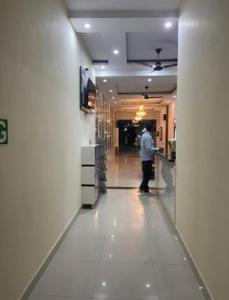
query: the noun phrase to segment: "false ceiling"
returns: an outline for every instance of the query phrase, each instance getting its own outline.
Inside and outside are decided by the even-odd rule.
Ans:
[[[176,0],[111,0],[107,1],[101,0],[85,1],[73,0],[66,0],[69,10],[69,17],[75,31],[79,34],[93,61],[96,72],[97,82],[99,86],[107,96],[109,101],[113,102],[129,99],[141,99],[145,91],[145,85],[149,86],[149,94],[154,96],[158,92],[160,96],[167,96],[176,89],[177,67],[168,68],[159,72],[153,71],[153,69],[144,65],[147,61],[154,65],[154,61],[157,59],[156,48],[162,48],[161,59],[163,64],[169,64],[167,60],[176,60],[178,55],[178,10],[180,1]],[[169,29],[165,27],[166,23],[170,23]],[[113,50],[118,50],[119,53],[115,55]]]
[[[136,0],[81,0],[66,0],[69,9],[74,10],[154,10],[158,11],[163,10],[176,10],[178,9],[180,4],[180,0],[140,0],[142,1]]]

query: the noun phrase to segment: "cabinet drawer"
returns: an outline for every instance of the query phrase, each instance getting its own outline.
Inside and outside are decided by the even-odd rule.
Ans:
[[[82,167],[81,170],[81,183],[84,184],[91,184],[95,185],[96,183],[96,174],[95,167]]]

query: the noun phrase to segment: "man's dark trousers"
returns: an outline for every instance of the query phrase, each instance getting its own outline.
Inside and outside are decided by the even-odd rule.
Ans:
[[[142,161],[142,166],[143,178],[142,182],[140,186],[140,189],[144,191],[145,192],[149,192],[149,188],[148,184],[150,179],[151,179],[152,175],[152,165],[153,161],[151,160],[149,161]]]

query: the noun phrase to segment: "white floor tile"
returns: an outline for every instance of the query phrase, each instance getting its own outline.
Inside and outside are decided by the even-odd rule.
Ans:
[[[133,237],[129,238],[127,234],[127,236],[112,235],[114,236],[112,236],[106,240],[105,248],[103,254],[103,261],[119,262],[140,263],[145,263],[149,260],[151,264],[151,255],[148,244],[147,240],[143,237]]]
[[[151,264],[140,264],[118,263],[102,263],[98,274],[96,279],[96,283],[95,296],[105,299],[115,298],[120,299],[131,299],[154,300],[159,300],[159,292],[157,286],[155,273]]]
[[[40,295],[55,296],[68,297],[89,298],[93,296],[97,269],[97,264],[93,263],[82,263],[72,262],[72,265],[62,265],[61,268],[58,264],[52,263],[48,268],[38,283],[33,292],[32,295]]]
[[[177,241],[171,237],[167,237],[169,238],[152,238],[149,243],[152,257],[152,260],[154,264],[184,264],[185,262],[184,257],[185,259],[185,255],[179,243],[179,241]]]
[[[80,235],[72,236],[74,235],[69,235],[62,244],[60,248],[58,250],[55,256],[54,260],[63,260],[63,264],[67,261],[92,262],[96,262],[100,260],[105,246],[105,237],[97,236],[96,237],[84,235]]]
[[[160,292],[160,300],[203,300],[205,299],[202,293],[198,288],[198,284],[195,278],[191,269],[188,265],[166,265],[162,266],[155,266],[156,275],[158,279]]]
[[[80,214],[73,225],[70,231],[69,230],[69,235],[94,235],[92,236],[102,235],[106,234],[107,230],[107,222],[99,217],[98,215],[94,214]]]

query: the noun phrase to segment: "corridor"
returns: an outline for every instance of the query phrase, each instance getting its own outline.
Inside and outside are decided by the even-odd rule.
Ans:
[[[32,293],[30,300],[82,300],[95,299],[100,300],[104,299],[115,300],[201,300],[205,299],[190,267],[180,244],[156,196],[148,197],[138,195],[137,190],[109,190],[107,195],[103,196],[94,210],[82,210],[76,220],[67,236]]]
[[[229,107],[228,95],[229,1],[199,0],[76,0],[2,0],[0,14],[0,238],[0,300],[229,300],[229,221],[228,156],[229,142],[227,138],[229,129],[228,117]],[[142,178],[142,159],[145,172],[145,184],[151,176],[149,187],[150,193],[143,196],[137,192]],[[148,186],[143,184],[143,191],[148,192]]]

